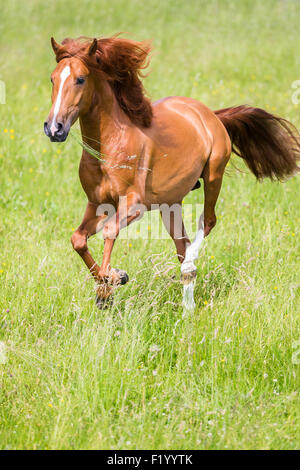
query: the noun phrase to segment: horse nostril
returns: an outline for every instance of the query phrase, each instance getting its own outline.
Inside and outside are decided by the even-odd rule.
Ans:
[[[48,122],[46,122],[48,121],[44,122],[44,131],[47,136],[49,135]]]
[[[63,124],[59,122],[57,122],[57,131],[55,131],[59,133],[63,128]]]

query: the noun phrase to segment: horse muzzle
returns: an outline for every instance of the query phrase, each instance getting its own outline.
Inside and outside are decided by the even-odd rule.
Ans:
[[[50,124],[47,120],[44,124],[44,131],[46,136],[50,138],[51,142],[64,142],[66,139],[69,133],[69,126],[65,127],[62,123],[58,122],[54,127],[52,122],[51,127]]]

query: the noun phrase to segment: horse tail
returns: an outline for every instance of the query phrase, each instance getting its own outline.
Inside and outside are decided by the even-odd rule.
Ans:
[[[237,107],[232,107],[215,111],[215,113],[224,125],[230,137],[232,144],[232,151],[239,156],[244,159],[247,165],[258,180],[268,176],[271,180],[278,180],[282,181],[300,171],[297,163],[300,159],[300,135],[298,130],[288,121],[272,114],[262,109],[242,105]]]

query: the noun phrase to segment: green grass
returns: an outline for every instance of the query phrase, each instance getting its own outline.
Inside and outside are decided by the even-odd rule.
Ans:
[[[73,252],[69,241],[73,228],[80,224],[86,201],[77,176],[81,148],[72,137],[63,145],[50,144],[41,129],[50,107],[50,74],[55,65],[50,43],[51,34],[59,41],[66,36],[98,36],[128,30],[135,39],[153,38],[154,50],[150,74],[144,82],[153,100],[171,94],[194,96],[214,109],[244,103],[261,106],[291,120],[300,127],[299,107],[291,102],[292,82],[300,78],[299,2],[291,0],[281,1],[166,1],[154,0],[70,1],[15,0],[1,3],[0,46],[0,79],[6,81],[7,105],[0,105],[0,339],[5,345],[6,362],[0,365],[0,446],[4,449],[69,449],[73,448],[140,449],[299,448],[299,366],[293,358],[296,354],[295,343],[299,338],[299,254],[297,250],[299,231],[299,179],[294,178],[284,184],[265,182],[259,185],[248,172],[240,173],[232,169],[225,177],[217,208],[218,224],[206,241],[199,257],[195,312],[189,316],[182,316],[179,270],[171,240],[118,240],[113,253],[112,266],[126,269],[132,281],[117,291],[113,307],[100,313],[94,305],[94,286],[79,256]],[[91,249],[99,261],[103,250],[103,239],[99,236],[90,241]],[[203,202],[202,189],[187,196],[186,202]]]

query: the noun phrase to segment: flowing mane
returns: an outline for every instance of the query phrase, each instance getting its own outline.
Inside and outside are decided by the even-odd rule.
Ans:
[[[86,46],[93,43],[93,39],[82,37],[75,39],[66,38],[62,43],[62,47],[58,52],[56,56],[57,63],[64,58],[76,56],[86,64],[89,69],[97,73],[103,78],[107,79],[121,108],[128,116],[132,122],[138,126],[145,127],[150,127],[152,119],[152,109],[150,101],[145,95],[145,91],[140,78],[142,75],[141,71],[147,67],[149,62],[148,58],[151,48],[149,42],[139,42],[114,36],[109,38],[103,38],[97,39],[97,46],[95,54],[89,56],[86,52]]]

